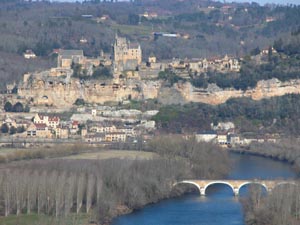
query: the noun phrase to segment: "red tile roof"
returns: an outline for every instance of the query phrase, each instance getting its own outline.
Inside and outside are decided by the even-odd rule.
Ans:
[[[36,124],[34,124],[37,130],[45,130],[47,126],[47,125],[42,123],[40,124],[34,123]]]
[[[54,117],[48,117],[50,118],[47,120],[52,121],[58,122],[60,119],[59,117],[53,116]]]
[[[77,121],[72,121],[72,125],[74,126],[78,126],[79,124],[79,122]]]

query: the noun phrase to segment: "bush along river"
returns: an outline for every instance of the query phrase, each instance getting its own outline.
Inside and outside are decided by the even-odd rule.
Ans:
[[[244,221],[242,207],[237,197],[234,197],[232,189],[228,186],[224,184],[215,184],[210,186],[206,190],[206,196],[200,196],[199,191],[195,189],[195,192],[184,195],[178,198],[161,201],[160,203],[147,206],[140,210],[134,212],[130,214],[118,217],[113,220],[112,225],[218,225],[222,224],[231,225],[244,225]],[[275,179],[291,179],[296,177],[296,173],[292,169],[290,165],[282,162],[256,156],[235,154],[231,153],[230,156],[233,161],[233,168],[227,179],[239,179],[243,180],[262,179],[270,180]],[[245,196],[248,191],[248,186],[243,186],[240,191],[240,196]]]

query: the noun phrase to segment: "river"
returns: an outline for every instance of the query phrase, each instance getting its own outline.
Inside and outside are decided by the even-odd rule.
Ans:
[[[242,207],[237,198],[233,196],[232,190],[228,186],[220,184],[221,185],[216,184],[209,187],[206,192],[206,196],[200,196],[196,189],[194,193],[188,194],[181,197],[162,201],[159,203],[147,206],[142,209],[130,214],[118,217],[113,221],[112,225],[244,225],[243,218]],[[290,165],[277,161],[261,157],[248,155],[229,154],[233,161],[233,168],[227,179],[252,179],[256,178],[265,179],[284,179],[296,177]],[[241,189],[241,196],[246,195],[247,191],[247,187]]]

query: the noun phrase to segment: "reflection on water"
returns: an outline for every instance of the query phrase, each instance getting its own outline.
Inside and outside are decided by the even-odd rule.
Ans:
[[[143,209],[128,215],[122,216],[113,221],[113,225],[243,225],[243,218],[242,209],[237,197],[234,197],[232,189],[228,186],[223,184],[215,184],[208,187],[206,191],[206,196],[201,196],[197,190],[194,193],[185,195],[175,199],[166,200],[159,203],[148,206]],[[265,179],[271,179],[294,178],[295,174],[289,165],[267,159],[251,156],[231,154],[234,164],[233,170],[227,179],[252,179],[256,178]],[[246,185],[240,189],[240,196],[244,196],[248,193],[250,186]],[[262,191],[266,192],[263,188]]]
[[[186,195],[180,198],[164,201],[158,204],[148,206],[142,210],[119,218],[114,221],[113,225],[166,225],[170,224],[175,225],[175,224],[186,225],[218,225],[222,224],[233,225],[241,225],[243,224],[241,208],[236,198],[232,197],[232,192],[225,193],[220,190],[220,191],[212,193],[208,196],[200,196],[196,193]],[[229,217],[231,221],[227,221]]]

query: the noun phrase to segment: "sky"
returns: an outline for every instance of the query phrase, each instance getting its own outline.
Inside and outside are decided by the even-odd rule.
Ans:
[[[300,5],[300,0],[225,0],[225,2],[256,2],[262,5],[269,3],[279,4],[283,5],[292,4]],[[50,1],[67,2],[74,2],[77,0],[52,0]],[[224,0],[219,0],[220,2],[224,2]],[[84,0],[78,0],[77,1],[81,2]],[[121,1],[127,1],[125,0],[118,0]],[[128,1],[130,0],[126,0]]]
[[[263,5],[269,3],[279,4],[283,5],[292,4],[300,5],[300,0],[228,0],[225,2],[233,2],[231,1],[240,2],[251,2],[253,1],[259,3],[261,5]]]

